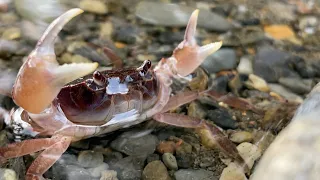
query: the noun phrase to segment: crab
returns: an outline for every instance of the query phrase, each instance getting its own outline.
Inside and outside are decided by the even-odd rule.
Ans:
[[[28,168],[26,175],[27,180],[43,179],[42,175],[52,166],[67,149],[72,142],[100,135],[138,124],[151,119],[163,123],[175,126],[198,129],[202,134],[207,134],[210,139],[214,139],[226,154],[238,160],[243,161],[233,143],[230,142],[218,128],[204,120],[166,112],[196,99],[208,91],[187,91],[171,96],[171,86],[173,78],[183,81],[189,81],[188,77],[204,60],[208,56],[221,48],[222,42],[213,43],[202,46],[198,46],[195,39],[196,27],[199,10],[193,12],[188,23],[183,41],[178,45],[170,58],[162,58],[153,69],[151,61],[147,60],[138,68],[118,69],[103,71],[96,71],[98,63],[77,63],[58,65],[54,51],[54,41],[62,27],[74,17],[80,14],[84,11],[76,8],[66,12],[52,22],[43,35],[20,69],[12,90],[12,98],[19,108],[11,114],[12,121],[19,119],[28,124],[28,129],[38,137],[45,136],[45,138],[30,139],[10,144],[0,148],[0,158],[2,162],[7,159],[22,156],[36,152],[42,151]],[[107,52],[113,56],[112,51]]]

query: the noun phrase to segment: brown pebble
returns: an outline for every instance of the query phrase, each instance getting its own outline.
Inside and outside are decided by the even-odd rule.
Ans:
[[[163,141],[159,143],[157,147],[157,152],[162,153],[160,154],[168,153],[172,153],[172,155],[175,151],[176,147],[176,143],[172,141]]]

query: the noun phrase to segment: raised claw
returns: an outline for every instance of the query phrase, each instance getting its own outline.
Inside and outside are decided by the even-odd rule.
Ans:
[[[13,88],[12,96],[16,104],[22,107],[27,111],[33,113],[41,113],[52,101],[56,97],[60,90],[65,84],[83,76],[95,70],[99,64],[95,63],[79,63],[65,64],[61,66],[57,63],[54,51],[54,43],[55,39],[65,24],[71,20],[74,17],[82,13],[83,10],[76,8],[68,11],[53,21],[49,26],[37,44],[35,49],[30,54],[27,60],[20,69]]]
[[[218,42],[212,43],[202,46],[198,46],[195,38],[197,21],[199,10],[195,10],[192,14],[189,20],[185,33],[184,39],[176,48],[173,53],[173,56],[176,60],[176,69],[177,73],[181,76],[186,76],[191,73],[204,61],[206,57],[218,50],[222,45],[222,42]]]

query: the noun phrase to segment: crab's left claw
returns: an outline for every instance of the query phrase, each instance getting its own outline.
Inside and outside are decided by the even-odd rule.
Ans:
[[[193,72],[205,59],[208,56],[216,51],[222,46],[222,42],[217,42],[208,44],[200,47],[198,46],[195,38],[197,21],[199,10],[195,10],[192,14],[189,20],[185,33],[184,39],[176,48],[173,53],[173,57],[175,58],[176,62],[176,69],[177,73],[181,76],[186,76]]]
[[[83,76],[95,70],[99,64],[95,63],[91,63],[65,64],[61,66],[57,63],[54,51],[54,42],[58,34],[65,24],[71,20],[74,17],[82,13],[83,10],[76,8],[70,10],[63,14],[51,23],[39,41],[34,51],[31,53],[26,61],[20,69],[13,88],[12,96],[16,104],[20,106],[30,113],[40,113],[48,106],[57,95],[62,87],[67,83]]]

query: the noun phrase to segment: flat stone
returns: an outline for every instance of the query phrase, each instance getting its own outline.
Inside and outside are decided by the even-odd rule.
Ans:
[[[298,78],[284,78],[284,77],[279,79],[279,83],[286,87],[292,91],[299,94],[305,94],[310,92],[313,86],[314,85],[313,80],[305,80]]]
[[[201,67],[205,69],[208,73],[213,74],[223,70],[230,70],[235,69],[237,64],[236,53],[234,49],[226,48],[222,48],[224,49],[221,49],[207,57],[203,63],[202,62]]]
[[[300,103],[303,102],[303,98],[292,92],[288,89],[282,86],[283,85],[269,83],[268,85],[273,92],[277,93],[287,99],[287,100]]]

